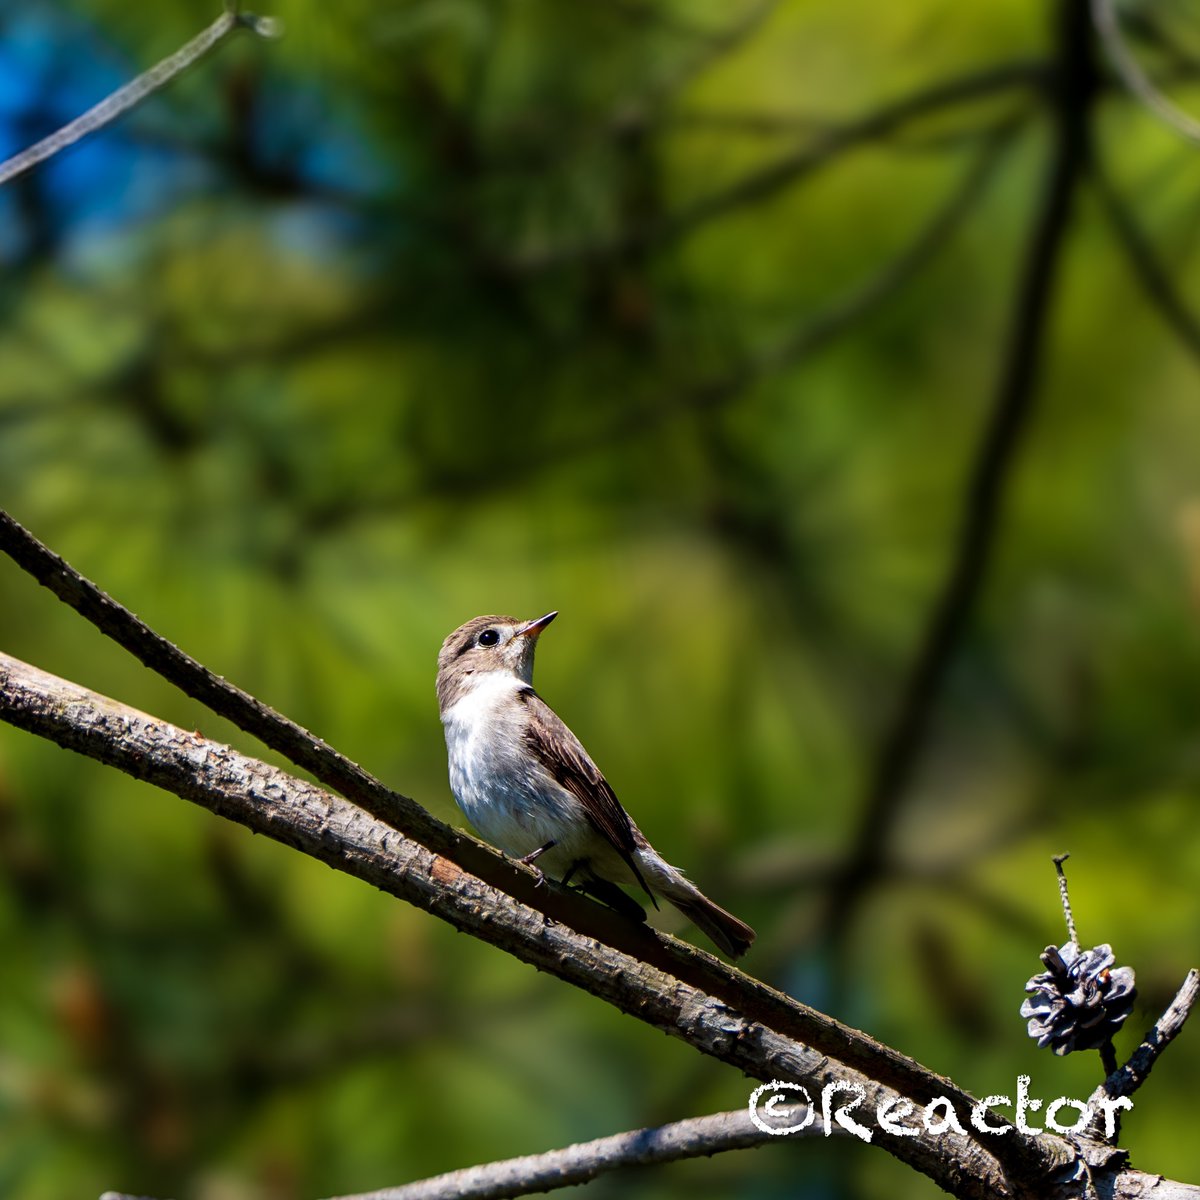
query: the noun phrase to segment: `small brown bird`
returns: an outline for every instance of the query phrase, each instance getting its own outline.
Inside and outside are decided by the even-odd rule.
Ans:
[[[526,623],[507,616],[480,616],[464,624],[447,637],[438,656],[437,695],[448,748],[450,786],[463,812],[483,837],[541,873],[543,867],[620,910],[644,920],[644,911],[615,884],[640,886],[657,907],[656,895],[669,901],[731,957],[742,955],[755,939],[755,930],[710,900],[677,869],[660,857],[626,812],[578,739],[531,686],[537,636],[558,614],[553,612]]]

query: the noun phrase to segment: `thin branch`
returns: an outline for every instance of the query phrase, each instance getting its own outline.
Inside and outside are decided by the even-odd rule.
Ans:
[[[963,103],[1008,90],[1045,86],[1046,66],[1039,61],[1022,59],[951,79],[921,89],[847,123],[825,131],[819,137],[753,171],[733,183],[712,192],[678,212],[645,226],[628,229],[606,240],[549,248],[524,255],[509,264],[510,271],[531,272],[657,248],[682,238],[704,223],[764,198],[796,182],[858,145],[888,136],[909,121],[951,105]]]
[[[787,335],[762,355],[757,365],[759,374],[775,372],[791,364],[854,324],[869,311],[911,280],[947,242],[981,196],[1022,122],[1018,119],[1006,123],[990,136],[961,182],[906,246],[877,272],[817,316]]]
[[[178,50],[121,87],[68,124],[0,164],[0,186],[112,122],[170,82],[202,57],[214,49],[238,28],[247,28],[262,36],[276,36],[277,28],[273,20],[227,10],[208,27]]]
[[[330,787],[343,793],[383,820],[397,826],[438,852],[461,849],[446,840],[446,829],[414,801],[387,788],[367,772],[302,727],[208,669],[151,628],[56,554],[5,512],[0,509],[0,550],[70,607],[157,674],[199,702],[280,753]]]
[[[1200,994],[1200,970],[1193,968],[1189,972],[1174,999],[1123,1066],[1111,1074],[1092,1096],[1091,1102],[1094,1106],[1103,1097],[1115,1098],[1131,1096],[1146,1080],[1162,1052],[1180,1032]]]
[[[964,492],[962,521],[946,575],[931,610],[895,712],[877,754],[845,869],[829,894],[829,937],[834,943],[847,926],[876,872],[899,812],[899,801],[910,785],[930,733],[933,714],[985,580],[999,529],[1006,488],[1033,408],[1055,280],[1069,225],[1070,204],[1087,161],[1087,113],[1097,84],[1087,38],[1086,0],[1062,0],[1059,11],[1059,60],[1055,92],[1056,142],[1013,299],[1010,327],[991,411],[972,464]]]
[[[118,769],[285,844],[414,905],[548,973],[601,998],[626,1013],[761,1081],[784,1080],[818,1091],[834,1081],[862,1087],[861,1123],[882,1130],[874,1114],[902,1094],[878,1081],[877,1072],[856,1070],[752,1017],[747,1012],[634,956],[578,933],[505,894],[375,820],[349,802],[271,766],[0,654],[0,711],[7,722]],[[1042,1175],[1070,1160],[1074,1152],[1061,1141],[1011,1131],[1003,1137],[947,1135],[879,1138],[880,1147],[960,1196],[980,1200],[1005,1193],[997,1158],[1019,1156],[1024,1173]],[[914,1064],[914,1076],[933,1080],[933,1096],[945,1096],[967,1114],[975,1101],[954,1084]],[[876,1047],[869,1060],[881,1075],[890,1073],[896,1052],[842,1027],[844,1040]],[[662,937],[636,927],[644,946]],[[927,1098],[905,1091],[920,1104]]]
[[[1149,237],[1139,225],[1131,207],[1120,195],[1107,172],[1098,160],[1092,160],[1091,176],[1098,198],[1119,244],[1125,253],[1132,269],[1145,294],[1192,357],[1200,361],[1200,322],[1187,305],[1164,265],[1159,259]]]
[[[600,445],[625,431],[643,433],[648,426],[681,410],[713,409],[743,393],[746,389],[779,373],[829,342],[910,281],[945,244],[979,199],[1018,126],[1014,121],[989,140],[968,171],[949,196],[894,258],[816,315],[807,318],[775,342],[754,355],[730,375],[689,392],[650,414],[636,413],[628,430],[622,425],[599,436]],[[599,444],[595,435],[587,440],[590,446]]]
[[[605,1137],[544,1153],[493,1162],[394,1187],[336,1198],[340,1200],[501,1200],[581,1184],[612,1171],[631,1166],[654,1165],[759,1146],[783,1140],[778,1133],[766,1133],[754,1125],[746,1108]],[[801,1123],[807,1111],[806,1106],[776,1109],[777,1128]],[[827,1132],[818,1113],[809,1125],[786,1138],[819,1136]],[[845,1134],[835,1123],[827,1131],[831,1134]]]
[[[1157,89],[1140,65],[1126,43],[1121,30],[1115,0],[1090,0],[1093,21],[1115,69],[1130,93],[1165,123],[1190,141],[1200,143],[1200,122],[1182,110]]]
[[[600,0],[603,7],[626,21],[645,27],[653,27],[681,37],[705,41],[717,36],[717,31],[707,25],[698,24],[669,10],[666,6],[635,0]]]
[[[770,17],[779,4],[779,0],[757,0],[725,28],[707,33],[702,38],[700,50],[650,84],[649,88],[632,106],[622,109],[610,121],[609,131],[620,136],[628,136],[642,132],[666,102],[707,69],[733,52],[754,35]]]
[[[522,479],[532,471],[549,470],[576,463],[579,456],[605,450],[631,437],[639,437],[681,413],[711,410],[727,404],[836,339],[914,278],[945,245],[980,197],[1020,125],[1019,117],[992,133],[961,180],[896,255],[815,314],[807,315],[769,344],[749,354],[721,374],[650,403],[622,412],[606,425],[529,449],[518,466]],[[518,476],[504,464],[495,464],[493,471],[482,477],[477,470],[465,475],[449,469],[438,478],[439,493],[459,498],[508,483]]]

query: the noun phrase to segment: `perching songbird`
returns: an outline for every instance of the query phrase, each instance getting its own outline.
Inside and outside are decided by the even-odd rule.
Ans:
[[[438,656],[437,693],[447,743],[451,789],[468,820],[484,838],[541,874],[543,868],[620,910],[644,919],[643,909],[614,884],[641,887],[657,907],[656,895],[669,901],[731,957],[743,955],[755,938],[754,930],[711,900],[657,853],[626,812],[579,740],[531,686],[537,637],[558,613],[554,612],[526,623],[507,616],[480,616],[464,624],[447,637]]]

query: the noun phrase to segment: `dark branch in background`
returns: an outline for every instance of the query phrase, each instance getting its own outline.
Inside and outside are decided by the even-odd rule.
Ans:
[[[0,164],[0,186],[115,120],[170,82],[190,66],[215,48],[237,29],[245,28],[265,37],[277,36],[277,25],[269,18],[261,18],[232,9],[226,11],[202,32],[178,50],[108,96],[79,117],[35,144]]]
[[[654,120],[656,115],[669,100],[710,66],[726,58],[760,29],[778,6],[779,0],[755,0],[740,17],[723,29],[700,34],[701,48],[677,67],[656,80],[634,104],[619,111],[611,120],[609,133],[624,137],[642,133]]]
[[[1200,122],[1183,111],[1158,90],[1143,70],[1130,50],[1122,34],[1115,0],[1092,0],[1091,6],[1093,21],[1116,71],[1127,88],[1144,106],[1177,132],[1194,142],[1200,142]]]
[[[328,535],[352,521],[371,515],[394,514],[435,497],[460,501],[528,479],[531,473],[573,467],[581,456],[605,451],[628,439],[641,436],[682,413],[715,409],[733,402],[750,389],[798,363],[853,328],[854,324],[907,285],[946,245],[981,196],[1029,114],[1019,113],[987,130],[965,175],[896,255],[818,312],[806,316],[771,343],[750,353],[707,381],[687,386],[623,412],[599,428],[528,447],[520,460],[492,463],[485,473],[473,466],[467,472],[453,464],[439,465],[412,490],[364,496],[344,495],[320,502],[310,513],[306,524],[310,532]],[[345,336],[346,328],[340,323],[327,328],[313,327],[287,342],[252,347],[251,354],[288,354],[333,342]],[[386,308],[355,317],[355,329],[375,331],[386,326]],[[339,782],[267,741],[330,785],[344,791]],[[204,367],[223,367],[224,361],[207,353],[201,360],[191,357],[185,360]],[[15,418],[40,415],[45,406],[32,400]],[[249,732],[264,736],[228,712],[221,713]],[[0,430],[6,423],[5,414],[0,413]],[[171,680],[188,691],[179,679]]]
[[[871,1039],[813,1012],[814,1020],[838,1031],[844,1049],[856,1049],[865,1071],[854,1068],[752,1016],[754,991],[766,987],[746,978],[748,1005],[737,1005],[655,967],[642,956],[607,946],[522,903],[369,816],[354,804],[227,747],[149,716],[0,654],[0,711],[6,721],[172,793],[278,841],[418,907],[540,969],[601,998],[626,1013],[761,1081],[787,1080],[818,1090],[836,1079],[864,1087],[863,1123],[871,1127],[877,1106],[905,1095],[919,1103],[944,1095],[966,1113],[975,1101],[962,1089]],[[880,1147],[962,1197],[988,1199],[1004,1192],[997,1159],[1011,1161],[1021,1177],[1037,1178],[1073,1159],[1074,1153],[1064,1142],[1011,1131],[1005,1135],[879,1137]],[[907,1087],[895,1089],[877,1080],[895,1072],[897,1064],[906,1064]],[[664,937],[628,923],[645,947]],[[776,993],[780,1005],[803,1008]]]
[[[494,464],[487,474],[444,469],[435,476],[437,494],[461,498],[529,478],[529,473],[573,466],[581,456],[606,450],[630,438],[641,437],[679,414],[717,409],[734,401],[751,388],[775,376],[836,339],[913,279],[941,250],[978,201],[1022,122],[1016,117],[990,134],[963,179],[893,258],[816,314],[807,316],[770,344],[752,353],[720,375],[622,413],[606,425],[538,447],[529,447],[519,462]],[[384,503],[387,510],[428,496],[428,489]]]
[[[550,1152],[488,1163],[408,1184],[340,1198],[335,1200],[501,1200],[580,1184],[623,1167],[654,1165],[758,1146],[788,1139],[764,1132],[754,1125],[746,1108],[603,1137]],[[778,1109],[776,1128],[804,1120],[804,1106]],[[811,1125],[787,1138],[820,1136],[826,1132],[819,1115],[815,1113]],[[828,1131],[833,1135],[845,1132],[835,1125]]]
[[[1048,71],[1041,62],[1022,59],[941,82],[922,89],[855,120],[827,130],[814,140],[694,202],[679,212],[642,227],[628,229],[607,240],[551,248],[519,257],[507,265],[509,270],[522,273],[551,269],[601,258],[614,257],[659,248],[680,239],[707,222],[761,200],[793,184],[858,145],[886,137],[906,123],[947,106],[969,102],[1006,91],[1045,87]]]
[[[991,411],[969,474],[963,502],[964,515],[947,575],[933,606],[895,712],[878,752],[844,870],[830,891],[827,928],[830,941],[836,945],[881,866],[884,851],[929,736],[933,714],[985,580],[998,530],[1006,488],[1033,406],[1055,280],[1068,229],[1071,199],[1087,163],[1087,115],[1097,81],[1091,55],[1086,0],[1063,0],[1058,7],[1057,62],[1051,89],[1056,138],[1042,197],[1036,213],[1013,302],[1009,332]]]
[[[1188,307],[1168,272],[1158,258],[1150,239],[1139,225],[1131,207],[1119,194],[1102,163],[1094,158],[1091,165],[1091,176],[1102,207],[1115,235],[1147,297],[1192,356],[1200,362],[1200,323]]]

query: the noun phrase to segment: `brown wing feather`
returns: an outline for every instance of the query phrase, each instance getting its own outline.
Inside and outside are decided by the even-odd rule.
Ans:
[[[579,799],[590,823],[616,849],[657,909],[657,902],[647,885],[633,857],[637,845],[631,820],[608,783],[576,736],[530,686],[519,693],[532,712],[525,734],[529,748],[556,781]]]

